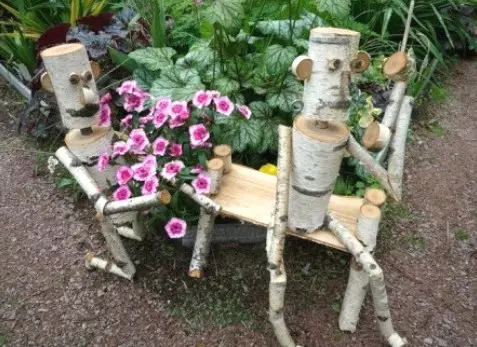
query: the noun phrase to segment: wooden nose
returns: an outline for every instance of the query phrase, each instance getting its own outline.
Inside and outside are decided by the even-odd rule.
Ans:
[[[91,89],[82,87],[80,92],[79,99],[80,103],[84,105],[86,105],[96,103],[97,99],[95,94],[94,93]]]

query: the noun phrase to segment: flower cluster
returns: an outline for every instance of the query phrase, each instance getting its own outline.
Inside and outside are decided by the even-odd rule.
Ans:
[[[110,151],[99,156],[97,167],[101,172],[111,165],[115,174],[112,196],[114,200],[123,200],[139,195],[157,194],[161,188],[172,189],[187,181],[194,187],[196,194],[208,194],[210,190],[210,177],[203,169],[204,161],[211,155],[212,139],[210,128],[216,116],[229,117],[233,115],[250,119],[251,110],[246,105],[236,105],[226,96],[221,96],[219,92],[201,90],[197,91],[191,102],[163,97],[154,100],[137,85],[136,81],[126,81],[117,89],[126,115],[120,120],[120,129],[128,138],[114,142]],[[186,233],[186,222],[174,216],[166,225],[166,231],[171,239],[181,237]],[[100,99],[101,111],[99,124],[103,126],[111,126],[111,109],[109,105],[112,100],[111,94],[107,94]]]

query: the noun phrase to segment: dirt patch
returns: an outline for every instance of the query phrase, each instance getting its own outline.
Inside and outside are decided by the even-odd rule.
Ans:
[[[87,251],[103,252],[104,246],[91,209],[76,206],[70,197],[58,192],[48,175],[37,176],[37,154],[12,132],[21,103],[4,86],[0,91],[0,132],[2,136],[0,151],[0,218],[1,222],[0,243],[0,347],[3,340],[9,346],[277,346],[267,319],[268,274],[263,245],[231,248],[223,246],[213,246],[207,278],[201,281],[189,280],[186,275],[191,252],[166,241],[161,231],[151,232],[144,243],[126,242],[138,269],[137,280],[131,283],[101,272],[87,272],[82,261]],[[477,233],[477,186],[476,182],[477,98],[471,87],[477,84],[477,62],[461,62],[449,84],[449,102],[428,108],[428,118],[419,119],[422,125],[414,129],[407,154],[404,205],[390,206],[379,237],[377,258],[385,271],[394,325],[414,346],[477,346],[476,318],[477,292]],[[350,256],[298,240],[288,240],[286,251],[286,260],[289,276],[286,305],[286,315],[292,334],[302,346],[382,346],[384,342],[379,334],[369,296],[363,309],[357,333],[343,334],[337,326],[339,308],[346,284]],[[430,131],[429,120],[443,131]]]

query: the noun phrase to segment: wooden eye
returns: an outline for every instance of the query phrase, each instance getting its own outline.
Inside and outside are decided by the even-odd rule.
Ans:
[[[72,73],[71,75],[70,73],[69,80],[72,85],[77,85],[80,81],[80,76],[76,73]]]
[[[81,77],[84,82],[89,82],[91,81],[93,77],[91,72],[90,71],[86,71],[82,73]]]

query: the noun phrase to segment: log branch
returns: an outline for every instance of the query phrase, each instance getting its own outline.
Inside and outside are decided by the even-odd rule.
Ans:
[[[195,191],[193,187],[185,183],[183,183],[180,187],[180,191],[189,197],[208,212],[217,214],[221,211],[221,206],[216,203],[208,197],[204,195],[198,194]]]

